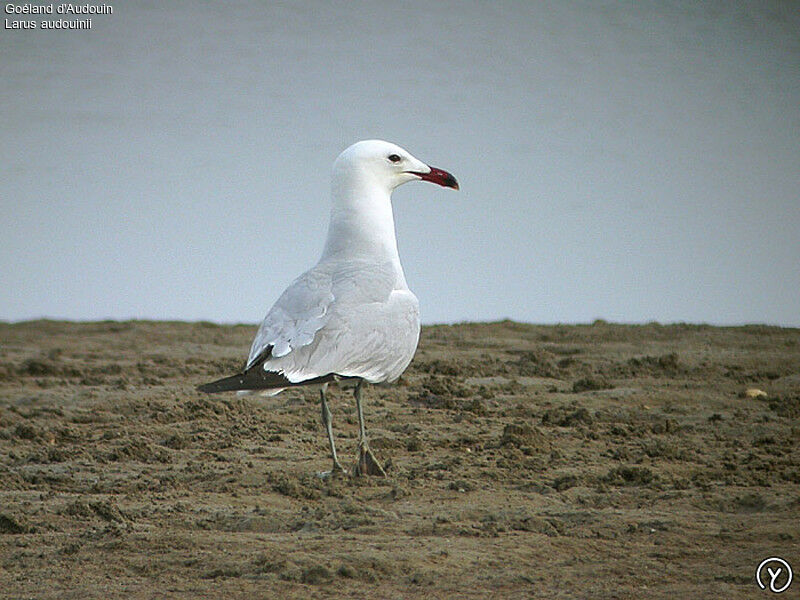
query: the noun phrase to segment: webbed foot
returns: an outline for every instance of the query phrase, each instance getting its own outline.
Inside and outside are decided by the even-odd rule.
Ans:
[[[354,476],[369,475],[381,477],[386,477],[385,471],[365,441],[359,445],[359,458],[354,468],[353,472]]]

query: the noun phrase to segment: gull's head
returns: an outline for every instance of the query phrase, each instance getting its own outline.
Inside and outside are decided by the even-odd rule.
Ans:
[[[428,165],[416,158],[404,149],[392,143],[380,140],[364,140],[356,143],[344,150],[335,161],[333,171],[334,184],[352,185],[358,182],[377,187],[390,193],[398,186],[410,181],[419,180],[429,181],[445,187],[459,189],[456,179],[448,172]]]

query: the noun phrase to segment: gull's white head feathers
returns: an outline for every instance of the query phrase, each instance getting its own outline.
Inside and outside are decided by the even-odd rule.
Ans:
[[[458,189],[458,184],[454,177],[445,171],[427,165],[396,144],[380,140],[364,140],[353,144],[341,153],[334,163],[333,172],[334,187],[340,185],[351,189],[365,185],[390,193],[398,186],[413,180],[425,180],[447,187]]]

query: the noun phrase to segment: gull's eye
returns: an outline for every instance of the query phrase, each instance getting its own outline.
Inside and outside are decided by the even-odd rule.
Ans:
[[[396,154],[392,154],[388,156],[388,160],[389,160],[393,163],[397,163],[401,161],[401,157]]]

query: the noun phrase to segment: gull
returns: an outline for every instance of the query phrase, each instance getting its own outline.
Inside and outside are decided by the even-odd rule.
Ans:
[[[329,383],[339,381],[353,382],[359,425],[359,457],[354,468],[354,475],[386,476],[384,470],[370,449],[367,438],[362,401],[363,382],[375,384],[396,381],[411,362],[419,340],[420,324],[418,299],[409,289],[400,261],[395,232],[391,195],[395,187],[411,181],[422,180],[458,190],[457,180],[448,172],[425,164],[397,145],[381,140],[366,140],[355,143],[342,152],[334,163],[332,177],[332,200],[327,238],[319,261],[290,284],[267,313],[255,336],[245,368],[241,373],[199,386],[198,390],[208,393],[233,391],[274,395],[289,387],[319,385],[322,419],[327,435],[334,467],[323,476],[346,472],[337,457],[326,394]]]

